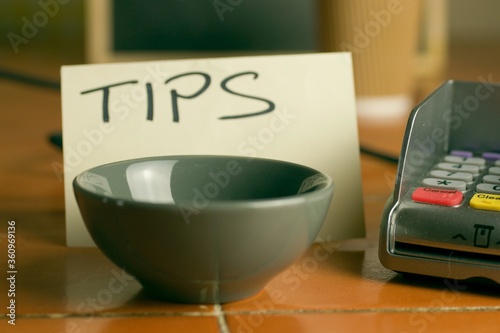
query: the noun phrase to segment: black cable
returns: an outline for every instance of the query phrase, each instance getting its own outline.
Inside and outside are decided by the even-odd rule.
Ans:
[[[50,90],[60,91],[61,87],[60,82],[48,80],[46,79],[33,76],[12,71],[5,69],[0,68],[0,79],[4,79],[20,83],[38,87],[52,89]],[[56,132],[49,135],[49,142],[59,148],[62,148],[62,135],[60,132]]]
[[[60,91],[61,87],[60,82],[53,81],[41,78],[19,73],[0,68],[0,79],[5,79],[14,81],[25,84],[32,85],[39,87]],[[360,145],[360,151],[361,153],[375,157],[391,163],[398,163],[398,157],[389,155],[388,154],[373,150]],[[60,132],[50,134],[49,139],[51,143],[59,148],[62,148],[62,136]]]
[[[5,79],[21,83],[54,90],[60,90],[61,86],[59,82],[36,77],[29,75],[11,71],[9,70],[0,68],[0,79]]]
[[[56,133],[51,133],[49,136],[49,142],[53,145],[60,149],[64,148],[63,147],[62,133],[60,132],[54,132]]]
[[[360,145],[360,152],[364,154],[372,156],[383,160],[388,162],[397,164],[399,162],[399,158],[396,156],[392,156],[382,152],[373,150]]]

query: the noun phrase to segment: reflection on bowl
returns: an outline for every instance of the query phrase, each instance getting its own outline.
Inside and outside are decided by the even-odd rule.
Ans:
[[[225,156],[169,156],[122,161],[93,168],[77,176],[73,183],[75,195],[86,226],[97,245],[110,259],[136,277],[148,293],[166,300],[194,303],[222,303],[246,298],[259,292],[271,278],[286,268],[303,254],[315,239],[324,221],[333,193],[333,183],[329,176],[308,167],[286,162],[266,159]]]

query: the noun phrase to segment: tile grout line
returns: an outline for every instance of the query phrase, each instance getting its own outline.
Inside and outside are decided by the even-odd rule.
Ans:
[[[226,320],[224,312],[220,300],[220,276],[219,259],[217,255],[215,255],[213,261],[215,268],[216,279],[215,279],[213,287],[213,296],[214,300],[213,309],[215,315],[217,319],[217,323],[218,329],[220,333],[230,333]],[[211,236],[213,241],[217,244],[215,234],[213,233],[217,230],[211,229]],[[218,245],[215,246],[218,247]]]
[[[482,312],[496,312],[500,311],[500,306],[468,306],[464,307],[413,307],[391,308],[368,308],[352,309],[354,308],[346,309],[299,309],[263,311],[261,310],[246,310],[226,311],[225,314],[229,315],[248,314],[246,315],[256,314],[279,315],[308,314],[348,314],[371,313],[422,313],[431,312],[435,313]]]
[[[218,304],[214,304],[214,312],[217,318],[217,322],[219,330],[220,333],[230,333],[230,331],[227,324],[225,316],[225,313],[220,303],[216,303]]]
[[[34,318],[58,319],[73,318],[85,318],[89,317],[100,318],[135,317],[198,317],[202,316],[207,317],[217,317],[218,321],[221,325],[222,333],[230,333],[224,316],[228,315],[249,314],[287,315],[292,314],[331,314],[382,313],[416,313],[433,312],[437,313],[470,312],[495,312],[500,311],[500,306],[477,306],[455,307],[415,307],[393,308],[330,309],[301,309],[279,310],[268,311],[250,310],[243,310],[223,311],[221,304],[214,304],[214,311],[206,312],[122,312],[110,312],[97,314],[91,313],[44,313],[22,314],[16,315],[16,318],[23,318],[27,319]],[[0,319],[8,318],[7,314],[0,314]]]
[[[107,312],[95,314],[96,313],[40,313],[20,314],[16,314],[16,318],[31,319],[58,319],[81,318],[115,318],[138,317],[214,317],[216,312],[208,311],[206,312]],[[5,314],[0,314],[0,319],[9,318],[9,316]]]

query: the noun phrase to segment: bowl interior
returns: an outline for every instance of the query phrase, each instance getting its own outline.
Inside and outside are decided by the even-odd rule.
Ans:
[[[83,189],[96,195],[126,201],[150,203],[170,203],[177,204],[194,200],[201,197],[209,199],[213,202],[235,200],[264,200],[287,197],[319,190],[330,185],[332,180],[327,176],[311,168],[287,162],[267,159],[224,156],[173,156],[138,159],[113,163],[93,168],[77,176],[75,183]]]

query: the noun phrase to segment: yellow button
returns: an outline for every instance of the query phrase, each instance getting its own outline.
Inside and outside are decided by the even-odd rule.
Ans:
[[[485,210],[500,211],[500,195],[489,194],[483,193],[476,193],[472,198],[469,203],[471,207],[476,209]]]

